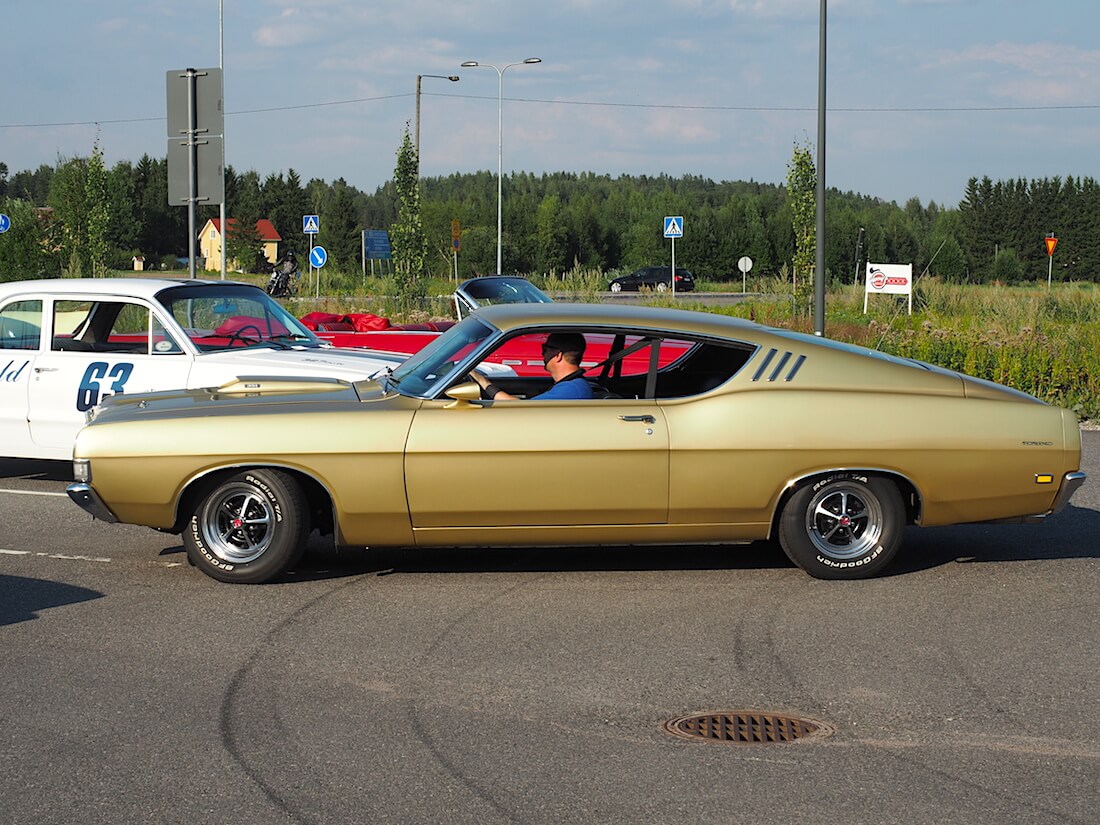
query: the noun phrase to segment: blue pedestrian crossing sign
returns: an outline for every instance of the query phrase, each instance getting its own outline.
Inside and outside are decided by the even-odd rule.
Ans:
[[[664,219],[664,238],[679,238],[683,237],[683,216],[666,216]]]
[[[324,247],[316,246],[311,249],[309,256],[310,264],[315,268],[319,269],[323,267],[327,261],[327,252]]]
[[[303,233],[308,234],[319,234],[319,215],[303,215]]]

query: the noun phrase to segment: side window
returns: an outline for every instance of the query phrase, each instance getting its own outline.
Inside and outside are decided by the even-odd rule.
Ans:
[[[54,351],[91,351],[92,348],[85,335],[92,309],[94,305],[91,301],[59,300],[53,303],[53,337],[50,348]]]
[[[183,350],[166,332],[147,306],[126,301],[57,301],[54,305],[54,335],[51,348],[56,351],[145,354],[178,353]]]
[[[178,344],[167,332],[148,307],[138,304],[119,302],[99,305],[96,310],[96,316],[103,312],[103,326],[113,317],[106,335],[100,336],[95,347],[97,352],[125,352],[137,354],[177,354],[183,351]]]
[[[15,302],[4,307],[0,312],[0,349],[31,350],[38,349],[40,344],[42,321],[42,300],[28,300]]]
[[[151,324],[151,330],[152,352],[157,355],[164,355],[179,354],[183,352],[182,348],[172,336],[171,334],[166,331],[163,325],[158,318],[154,315]]]
[[[102,304],[97,309],[97,313],[114,309],[114,317],[105,335],[97,343],[96,350],[100,352],[115,352],[148,353],[151,314],[149,309],[142,305],[118,302],[110,305]]]
[[[747,363],[753,352],[753,347],[670,339],[665,339],[661,345],[660,366],[656,384],[656,398],[687,397],[704,393],[726,383]]]
[[[610,364],[599,371],[599,381],[608,391],[625,398],[653,398],[664,399],[694,396],[707,392],[723,384],[735,375],[748,361],[753,351],[752,347],[703,342],[669,337],[658,339],[628,336],[615,342]]]

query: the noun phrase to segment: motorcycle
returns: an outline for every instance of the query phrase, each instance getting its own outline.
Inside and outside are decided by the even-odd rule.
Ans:
[[[288,263],[277,267],[273,270],[266,287],[267,293],[273,297],[278,298],[293,296],[296,292],[300,272],[296,265]]]

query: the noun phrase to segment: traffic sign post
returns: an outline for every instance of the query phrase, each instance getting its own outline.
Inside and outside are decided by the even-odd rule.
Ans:
[[[319,291],[320,269],[324,266],[327,261],[327,250],[321,246],[313,246],[312,241],[313,235],[311,235],[311,246],[309,254],[310,274],[313,276],[316,269],[315,296],[319,297]]]
[[[224,153],[222,145],[224,130],[222,69],[218,68],[198,69],[188,68],[166,72],[168,142],[167,161],[169,205],[186,205],[188,209],[188,239],[190,277],[195,279],[196,228],[195,223],[197,202],[224,203]],[[223,261],[225,252],[223,239]]]
[[[313,255],[314,245],[314,241],[319,231],[319,215],[303,215],[302,219],[303,225],[303,233],[307,235],[309,239],[309,252],[307,255],[310,265],[309,275],[312,279],[314,275]],[[319,297],[319,272],[315,286],[315,295]]]
[[[1052,265],[1053,255],[1059,239],[1051,231],[1044,240],[1046,250],[1048,257],[1048,290],[1052,284]]]
[[[458,253],[461,247],[461,225],[458,219],[452,220],[452,242],[454,269],[454,275],[456,286],[458,282]]]
[[[747,273],[752,269],[753,263],[751,257],[746,256],[742,256],[738,261],[737,265],[743,276],[743,294],[747,292]]]
[[[675,298],[676,291],[675,239],[683,237],[683,225],[684,221],[683,216],[665,216],[663,222],[663,233],[665,238],[670,238],[672,243],[671,264],[671,283],[672,293]]]

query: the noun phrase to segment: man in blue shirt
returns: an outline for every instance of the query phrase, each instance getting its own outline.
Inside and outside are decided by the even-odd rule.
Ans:
[[[546,391],[532,398],[532,400],[569,399],[591,399],[593,395],[591,386],[584,377],[584,371],[580,367],[586,344],[584,336],[579,333],[550,333],[542,346],[542,357],[545,368],[554,380],[554,384]],[[487,377],[475,370],[470,375],[481,387],[487,397],[493,400],[520,400],[493,385]]]

